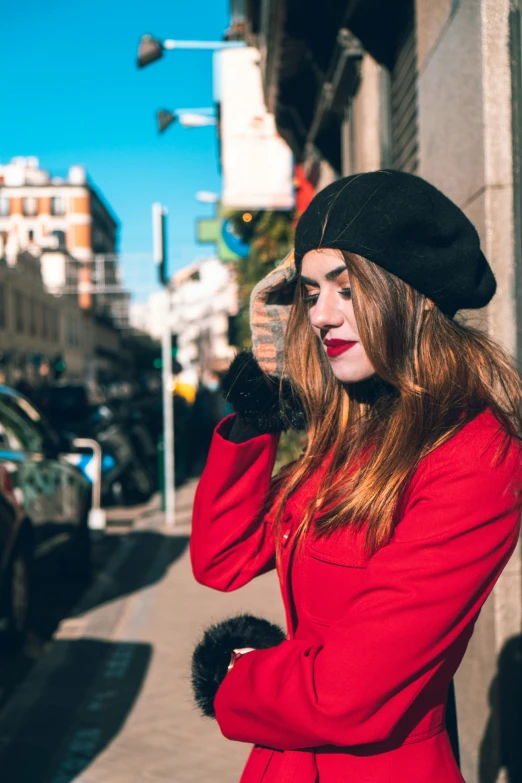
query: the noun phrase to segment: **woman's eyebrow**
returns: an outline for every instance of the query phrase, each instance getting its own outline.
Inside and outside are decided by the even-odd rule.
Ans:
[[[325,274],[325,279],[329,281],[333,281],[337,279],[340,275],[347,271],[346,265],[344,265],[334,269],[330,271]],[[301,275],[301,280],[306,284],[317,287],[318,283],[312,279],[305,276]]]

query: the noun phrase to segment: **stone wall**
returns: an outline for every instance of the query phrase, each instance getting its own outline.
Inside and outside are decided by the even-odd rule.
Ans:
[[[415,0],[418,84],[419,174],[440,188],[464,210],[479,232],[483,249],[497,277],[497,294],[487,309],[462,313],[466,322],[484,329],[512,355],[522,356],[522,346],[517,344],[517,333],[522,336],[522,292],[517,290],[517,272],[514,207],[513,96],[520,106],[522,127],[522,95],[512,95],[512,69],[510,17],[514,0]],[[492,783],[522,781],[521,757],[522,709],[520,638],[522,627],[522,564],[520,548],[512,558],[483,609],[456,681],[462,770],[466,783]],[[344,131],[349,142],[343,174],[372,170],[384,165],[382,129],[386,111],[382,67],[366,54],[361,65],[361,84],[347,117]],[[509,772],[503,767],[502,745],[512,753]]]
[[[514,356],[517,352],[517,308],[515,284],[515,249],[514,245],[511,69],[509,39],[509,19],[510,5],[508,0],[464,0],[460,2],[416,0],[419,83],[419,115],[420,175],[441,188],[464,210],[479,231],[483,248],[494,270],[498,284],[497,294],[486,311],[465,314],[468,321],[484,328]],[[475,633],[456,678],[457,699],[463,775],[468,783],[491,783],[509,779],[501,768],[501,730],[517,721],[520,717],[511,714],[505,722],[509,705],[502,701],[498,667],[500,661],[503,678],[507,658],[513,652],[522,627],[522,564],[519,550],[513,557],[486,604],[477,623]]]

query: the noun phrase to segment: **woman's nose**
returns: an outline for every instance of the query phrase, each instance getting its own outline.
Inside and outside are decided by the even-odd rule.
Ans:
[[[310,313],[311,325],[319,329],[323,329],[335,328],[341,326],[344,320],[343,314],[332,300],[328,296],[322,297],[320,295],[318,301],[312,309]]]

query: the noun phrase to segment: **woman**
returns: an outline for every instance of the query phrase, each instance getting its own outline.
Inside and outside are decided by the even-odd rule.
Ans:
[[[449,684],[462,659],[481,608],[517,543],[522,499],[521,422],[522,383],[508,356],[491,339],[453,318],[458,309],[486,306],[495,292],[495,278],[480,248],[477,232],[457,206],[421,178],[395,171],[379,171],[335,181],[315,197],[296,228],[295,254],[258,286],[252,301],[254,356],[237,356],[228,378],[229,395],[238,412],[218,424],[196,498],[190,551],[197,581],[219,590],[235,590],[257,576],[277,566],[287,618],[287,639],[270,647],[232,635],[237,652],[212,704],[224,736],[255,744],[241,782],[358,783],[452,783],[462,780],[443,724]],[[308,436],[304,454],[271,482],[279,430],[298,420],[294,400],[301,402]],[[287,325],[285,304],[289,284],[296,287]],[[281,392],[276,403],[269,396],[274,385]],[[277,350],[286,326],[284,351]]]

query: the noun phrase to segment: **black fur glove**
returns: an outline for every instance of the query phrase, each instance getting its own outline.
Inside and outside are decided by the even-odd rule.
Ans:
[[[300,431],[306,430],[306,420],[302,406],[288,379],[283,379],[283,398],[280,398],[279,388],[280,382],[277,376],[264,373],[251,351],[242,351],[235,357],[222,381],[222,390],[224,395],[244,422],[253,426],[261,433],[275,433],[285,431],[290,428]]]
[[[191,678],[195,702],[206,717],[215,717],[214,700],[219,687],[226,676],[233,649],[248,647],[256,649],[265,649],[279,645],[286,637],[282,629],[264,619],[245,614],[241,614],[208,627],[193,653]]]

